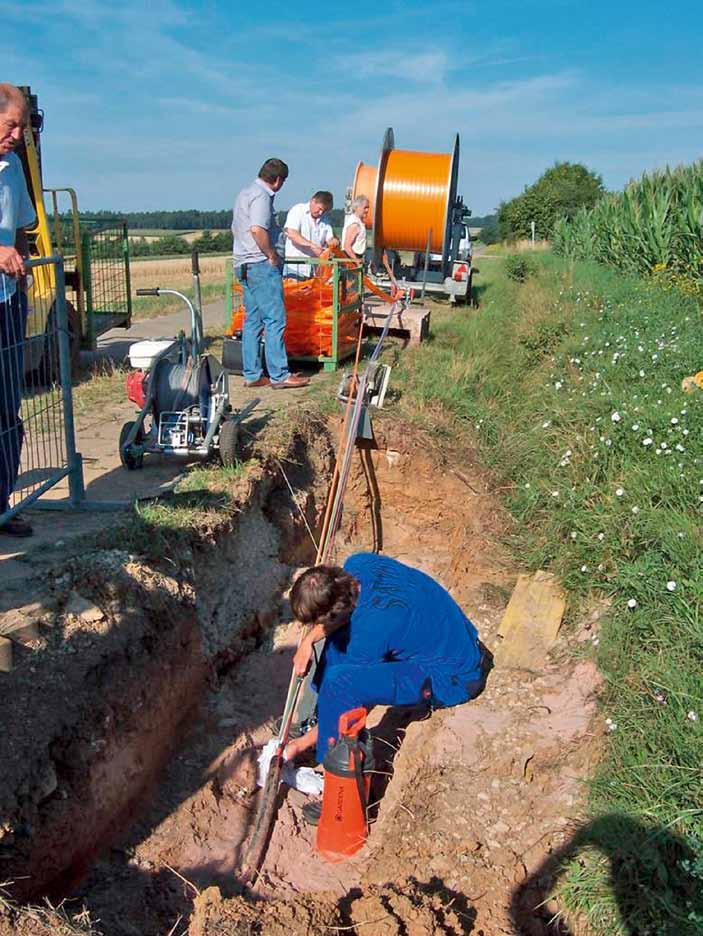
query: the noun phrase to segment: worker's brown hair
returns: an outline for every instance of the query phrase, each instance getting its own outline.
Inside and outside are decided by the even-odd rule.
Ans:
[[[313,193],[311,200],[313,200],[324,206],[326,210],[330,210],[333,206],[333,196],[331,192],[323,190]]]
[[[350,615],[355,605],[359,592],[359,582],[339,566],[321,565],[306,570],[297,580],[290,593],[290,602],[295,618],[304,624],[321,624],[326,631],[339,625],[340,619]]]
[[[258,176],[264,181],[268,183],[274,183],[277,178],[287,179],[289,172],[287,164],[281,160],[276,158],[270,158],[265,161],[260,170]]]

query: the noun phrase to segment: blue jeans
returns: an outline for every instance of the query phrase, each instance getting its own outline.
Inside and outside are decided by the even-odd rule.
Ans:
[[[329,653],[329,641],[325,648],[326,660],[322,661],[322,674],[319,667],[314,681],[318,688],[318,726],[317,759],[321,764],[331,743],[337,740],[339,717],[345,712],[360,706],[369,708],[375,705],[410,706],[426,703],[434,708],[451,707],[476,697],[483,688],[485,677],[479,668],[464,669],[463,664],[428,661],[421,662],[337,663],[338,655]]]
[[[247,383],[261,379],[262,371],[260,335],[264,332],[266,362],[268,373],[273,383],[284,382],[289,375],[288,363],[284,340],[286,321],[281,270],[272,266],[268,260],[246,264],[246,280],[242,282],[245,310],[242,337],[243,375]]]
[[[20,412],[24,379],[24,342],[27,311],[25,294],[16,292],[6,302],[0,302],[0,515],[8,509],[9,501],[17,479],[24,433]]]

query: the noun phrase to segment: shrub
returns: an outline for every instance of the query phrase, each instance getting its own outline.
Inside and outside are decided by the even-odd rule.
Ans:
[[[531,258],[525,255],[510,254],[506,257],[505,264],[505,272],[508,278],[518,283],[522,283],[535,274],[536,270],[535,264]]]

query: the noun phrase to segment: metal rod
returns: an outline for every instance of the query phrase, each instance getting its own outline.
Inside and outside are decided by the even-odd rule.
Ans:
[[[429,228],[427,242],[424,261],[423,278],[421,293],[421,299],[424,299],[427,281],[429,265],[429,260],[432,236],[432,228]]]
[[[59,258],[55,265],[55,280],[56,284],[55,301],[55,313],[57,322],[58,334],[60,380],[63,405],[63,419],[67,461],[69,472],[69,493],[71,504],[76,507],[85,497],[82,467],[82,455],[76,451],[72,388],[71,360],[67,310],[65,299],[65,283],[63,259]]]

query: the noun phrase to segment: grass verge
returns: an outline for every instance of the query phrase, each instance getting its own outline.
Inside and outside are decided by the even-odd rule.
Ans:
[[[428,426],[473,432],[517,522],[512,545],[525,566],[555,570],[568,590],[571,622],[595,599],[609,608],[591,648],[606,679],[602,702],[604,757],[590,785],[590,822],[607,822],[606,834],[568,857],[560,877],[560,892],[568,908],[587,918],[594,931],[604,934],[700,934],[703,930],[703,694],[702,549],[703,483],[703,396],[682,393],[680,380],[702,368],[701,309],[692,299],[592,264],[571,264],[544,253],[533,258],[537,273],[521,284],[508,280],[501,264],[482,270],[483,295],[480,312],[442,311],[433,315],[433,340],[403,358],[393,383],[401,392],[401,407]],[[629,839],[622,828],[639,830]]]

